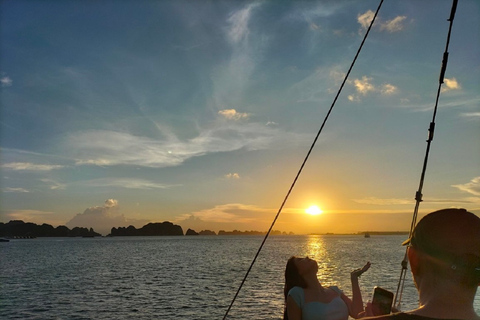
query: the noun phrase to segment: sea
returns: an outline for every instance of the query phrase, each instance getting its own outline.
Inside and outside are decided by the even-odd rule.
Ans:
[[[263,240],[263,236],[177,236],[173,237],[117,237],[13,239],[9,242],[0,243],[0,319],[223,319],[227,310]],[[372,235],[369,239],[359,235],[293,235],[289,236],[269,236],[228,314],[227,319],[282,319],[284,300],[283,296],[284,270],[287,259],[293,255],[309,257],[318,261],[319,267],[318,277],[324,286],[336,285],[351,297],[350,272],[370,261],[372,266],[360,279],[362,294],[365,303],[370,300],[375,286],[395,292],[401,271],[401,263],[406,249],[400,245],[406,236],[392,235]],[[402,310],[414,309],[417,304],[417,295],[409,271],[402,298]],[[475,308],[480,313],[480,299],[477,293]]]

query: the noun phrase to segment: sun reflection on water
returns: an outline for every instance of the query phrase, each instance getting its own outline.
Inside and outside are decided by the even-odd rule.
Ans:
[[[317,261],[318,265],[318,273],[317,275],[321,283],[326,285],[330,285],[332,281],[332,277],[335,272],[336,264],[331,261],[331,256],[329,253],[324,237],[320,235],[309,235],[306,245],[305,255]]]

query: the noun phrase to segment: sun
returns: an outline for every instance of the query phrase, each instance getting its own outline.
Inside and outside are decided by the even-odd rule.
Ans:
[[[306,213],[312,215],[318,215],[324,212],[318,207],[319,206],[313,205],[311,206],[305,210]]]

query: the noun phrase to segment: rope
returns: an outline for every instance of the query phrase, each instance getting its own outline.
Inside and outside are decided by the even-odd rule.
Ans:
[[[358,57],[372,27],[384,0],[381,0],[373,18],[359,47],[353,60],[336,95],[325,117],[321,126],[316,135],[314,140],[303,161],[279,209],[257,252],[256,253],[241,283],[228,308],[223,318],[225,320],[245,282],[254,264],[279,216],[293,189],[314,147],[334,107],[339,96]]]
[[[422,192],[427,166],[431,143],[433,139],[435,126],[435,120],[437,112],[439,99],[441,91],[441,87],[444,82],[444,78],[448,61],[448,50],[453,22],[455,16],[458,0],[453,0],[450,16],[448,20],[450,22],[442,64],[439,79],[439,81],[433,114],[428,131],[428,139],[426,140],[427,144],[420,181],[418,190],[415,195],[416,202],[413,214],[409,235],[411,237],[417,221],[419,207],[423,196]],[[402,268],[393,304],[398,310],[400,307],[407,270],[408,264],[407,249],[401,264]]]

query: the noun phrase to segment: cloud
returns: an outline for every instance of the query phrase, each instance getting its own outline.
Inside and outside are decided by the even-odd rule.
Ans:
[[[348,95],[348,97],[347,97],[349,101],[355,102],[359,102],[361,101],[359,97],[355,95]]]
[[[25,222],[42,223],[51,218],[51,216],[55,213],[53,212],[44,211],[36,210],[32,210],[26,209],[28,210],[15,210],[7,211],[3,214],[7,220],[21,220]]]
[[[255,27],[254,23],[253,14],[261,4],[259,1],[255,3],[249,3],[240,9],[233,12],[228,18],[226,22],[225,34],[225,41],[229,45],[228,49],[229,57],[224,63],[221,63],[213,70],[212,77],[213,90],[212,95],[212,106],[218,110],[222,109],[226,105],[237,105],[242,102],[245,88],[251,85],[251,75],[254,71],[259,61],[263,59],[264,54],[263,51],[268,41],[267,36],[258,32],[253,32]]]
[[[452,79],[446,78],[444,78],[444,82],[445,86],[442,86],[441,92],[445,92],[453,90],[457,90],[461,89],[461,87],[459,83],[457,82],[456,78],[450,78]]]
[[[251,114],[245,113],[240,113],[238,112],[234,109],[226,109],[218,111],[218,114],[226,118],[226,119],[233,120],[248,119],[250,115]]]
[[[366,197],[368,198],[358,199],[352,199],[354,202],[363,204],[384,205],[410,205],[414,203],[414,201],[413,200],[405,199],[398,199],[394,198],[386,199],[382,199],[374,197]]]
[[[346,75],[346,73],[342,71],[338,70],[338,68],[332,68],[329,73],[330,78],[333,79],[334,83],[337,85],[341,84],[343,81]]]
[[[118,206],[118,201],[114,199],[107,199],[105,202],[104,206],[107,208],[112,208]]]
[[[469,182],[465,184],[453,185],[451,186],[463,191],[472,194],[476,196],[480,196],[480,176],[474,178]]]
[[[249,30],[248,26],[251,15],[253,9],[259,5],[259,3],[253,3],[248,5],[242,9],[232,13],[228,19],[230,26],[229,30],[227,32],[229,40],[234,43],[238,43],[246,39],[249,34]]]
[[[476,120],[480,119],[480,112],[465,112],[460,114],[461,117],[468,118],[472,120]]]
[[[71,220],[66,223],[66,226],[70,228],[79,227],[93,228],[95,231],[105,235],[110,233],[112,227],[126,227],[133,224],[136,227],[140,227],[148,223],[148,220],[137,220],[127,219],[124,215],[119,213],[118,201],[115,199],[107,199],[103,206],[97,206],[88,208],[82,213],[76,214]]]
[[[174,186],[172,185],[167,185],[156,183],[146,180],[142,179],[120,178],[104,178],[100,179],[96,179],[82,182],[81,184],[85,186],[92,187],[114,187],[132,189],[166,189]]]
[[[365,29],[369,29],[368,28],[375,14],[372,10],[368,10],[368,11],[364,13],[357,16],[357,20],[360,25]]]
[[[224,176],[228,179],[240,179],[240,175],[237,173],[229,173]]]
[[[379,23],[381,31],[385,30],[391,33],[396,32],[403,30],[404,26],[402,24],[407,17],[405,16],[398,16],[393,19],[387,21],[383,23],[381,22]]]
[[[234,223],[243,224],[261,220],[258,215],[261,213],[267,213],[272,214],[274,210],[262,208],[254,205],[248,205],[236,203],[230,204],[218,205],[212,208],[206,209],[179,217],[179,220],[189,219],[192,216],[205,222],[222,223]]]
[[[395,85],[387,84],[385,84],[381,87],[380,92],[385,95],[389,95],[393,94],[397,92],[397,87],[393,86]]]
[[[50,190],[63,190],[66,188],[66,184],[60,183],[54,180],[50,179],[41,179],[42,182],[49,185]]]
[[[2,168],[9,169],[17,171],[25,170],[26,171],[50,171],[56,169],[60,169],[64,167],[65,166],[59,165],[51,165],[39,164],[35,164],[28,162],[13,162],[9,163],[6,163],[1,165]]]
[[[379,17],[377,17],[374,27],[378,28],[381,31],[386,31],[390,33],[396,32],[400,31],[404,29],[404,21],[408,18],[405,16],[398,16],[390,20],[384,21]],[[357,21],[363,29],[368,29],[373,18],[375,14],[372,10],[369,10],[364,13],[357,16]]]
[[[13,82],[11,78],[7,76],[4,76],[0,78],[1,87],[7,87],[11,86]]]
[[[23,188],[15,188],[7,187],[2,189],[4,193],[5,192],[18,193],[29,193],[29,191]]]
[[[352,81],[348,81],[349,84],[354,84],[356,90],[360,95],[365,96],[370,93],[379,93],[382,95],[390,95],[394,94],[398,92],[398,88],[391,84],[384,84],[380,86],[376,86],[373,82],[373,78],[364,76],[360,79],[355,79]],[[360,102],[360,97],[356,95],[349,95],[347,100],[354,102]]]
[[[163,139],[154,139],[142,136],[136,136],[128,133],[100,130],[78,132],[68,136],[64,142],[64,149],[75,160],[78,165],[95,165],[102,166],[125,165],[132,165],[150,167],[161,167],[178,166],[188,159],[212,153],[233,151],[241,149],[252,150],[260,150],[276,148],[284,148],[286,140],[294,146],[309,141],[311,137],[304,134],[291,133],[282,131],[277,128],[258,123],[219,122],[210,128],[202,131],[194,138],[182,141],[173,134],[169,134]]]
[[[369,82],[373,79],[366,76],[363,76],[362,79],[355,79],[354,81],[354,85],[357,91],[358,92],[363,95],[366,95],[368,92],[375,91],[375,86]]]

